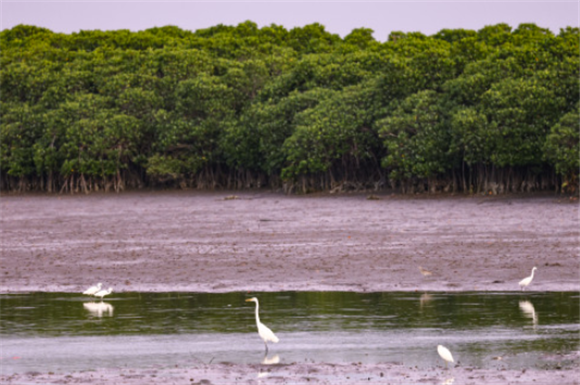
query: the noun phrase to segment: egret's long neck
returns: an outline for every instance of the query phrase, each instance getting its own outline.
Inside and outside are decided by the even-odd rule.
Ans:
[[[255,310],[256,322],[258,324],[260,323],[259,312],[259,304],[256,300],[256,306]]]
[[[535,269],[532,269],[531,276],[532,279],[534,277]]]

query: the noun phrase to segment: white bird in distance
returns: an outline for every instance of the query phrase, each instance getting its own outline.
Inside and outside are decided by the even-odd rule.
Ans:
[[[102,286],[102,283],[99,282],[97,285],[92,286],[85,290],[82,294],[87,295],[93,295],[100,291]]]

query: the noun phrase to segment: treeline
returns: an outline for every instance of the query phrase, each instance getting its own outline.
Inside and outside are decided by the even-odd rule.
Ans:
[[[580,102],[579,97],[579,28],[565,28],[558,35],[532,24],[523,24],[514,29],[503,23],[478,30],[445,29],[429,37],[420,33],[393,32],[383,44],[373,39],[371,29],[356,29],[343,39],[317,24],[289,30],[277,25],[260,28],[250,21],[231,27],[222,25],[192,32],[173,27],[154,28],[143,31],[83,31],[71,34],[54,33],[47,29],[22,25],[0,32],[0,152],[1,190],[10,191],[84,192],[145,187],[231,189],[262,187],[283,188],[288,192],[335,191],[396,188],[405,192],[441,191],[497,193],[541,190],[574,191],[578,187]]]

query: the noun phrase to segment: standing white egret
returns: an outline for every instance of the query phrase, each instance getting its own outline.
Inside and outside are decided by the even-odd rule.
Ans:
[[[102,300],[104,296],[111,294],[113,290],[111,286],[108,290],[101,290],[94,294],[95,297],[100,297],[101,299]]]
[[[97,285],[89,287],[89,288],[82,293],[82,294],[87,295],[93,295],[99,291],[101,290],[102,283],[99,282]]]
[[[254,298],[247,299],[246,302],[255,302],[256,306],[255,311],[256,322],[258,330],[259,335],[265,343],[266,353],[268,352],[268,347],[267,342],[272,342],[276,343],[280,341],[277,336],[266,326],[260,322],[259,315],[259,303],[257,298],[253,297]]]
[[[441,345],[438,345],[437,347],[437,351],[440,357],[445,360],[446,364],[446,369],[448,364],[450,362],[452,362],[453,364],[454,360],[453,357],[450,351],[445,347]]]
[[[519,286],[521,287],[522,291],[532,282],[534,275],[534,273],[537,268],[535,267],[533,267],[532,271],[530,276],[523,279],[519,282]]]

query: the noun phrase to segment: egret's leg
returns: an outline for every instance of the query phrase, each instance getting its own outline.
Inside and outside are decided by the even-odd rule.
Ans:
[[[268,350],[268,346],[266,342],[265,341],[265,347],[266,355],[267,355],[269,348]]]

